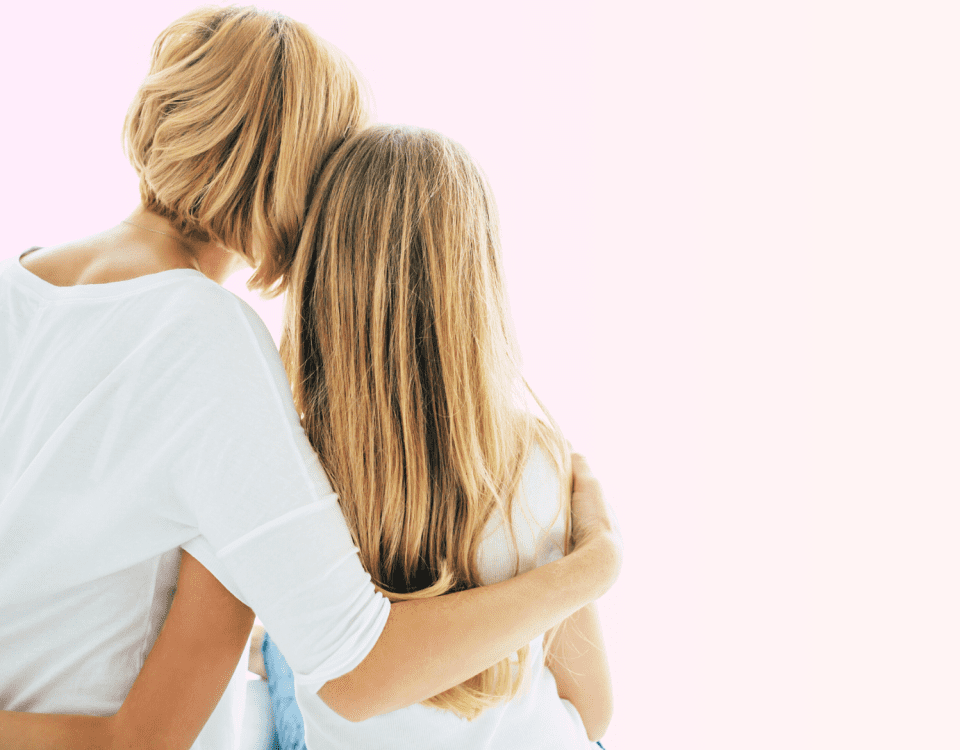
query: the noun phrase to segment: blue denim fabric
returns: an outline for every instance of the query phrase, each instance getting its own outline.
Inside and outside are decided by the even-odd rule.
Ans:
[[[289,666],[273,641],[265,633],[262,645],[262,652],[268,679],[268,688],[272,705],[278,745],[279,750],[306,750],[303,718],[295,699],[293,674]]]

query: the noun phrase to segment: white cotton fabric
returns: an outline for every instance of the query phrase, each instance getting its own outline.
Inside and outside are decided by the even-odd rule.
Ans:
[[[528,662],[532,667],[526,692],[517,698],[489,709],[470,723],[452,713],[417,704],[361,722],[350,722],[332,711],[308,685],[295,678],[295,695],[304,718],[306,746],[310,750],[481,750],[580,750],[597,747],[588,738],[580,716],[573,704],[559,698],[553,674],[544,665],[543,636],[531,641]],[[534,445],[525,467],[520,490],[513,504],[513,522],[517,540],[516,548],[511,542],[506,524],[497,518],[493,518],[477,555],[483,585],[491,585],[562,557],[566,518],[559,512],[561,492],[556,469],[540,447]]]
[[[362,567],[330,485],[302,431],[275,346],[259,318],[248,306],[195,270],[174,270],[109,284],[58,287],[45,283],[14,260],[0,265],[0,709],[102,715],[115,714],[136,677],[169,608],[182,547],[201,561],[230,591],[256,611],[308,691],[354,668],[372,648],[386,622],[390,604],[376,591]],[[233,743],[227,695],[194,748],[223,750]]]

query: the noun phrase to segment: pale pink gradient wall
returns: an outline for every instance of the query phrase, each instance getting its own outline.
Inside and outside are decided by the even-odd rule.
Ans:
[[[487,170],[499,201],[513,308],[529,379],[600,476],[623,526],[627,554],[620,583],[600,602],[615,681],[616,715],[604,743],[613,750],[660,749],[954,748],[960,746],[960,647],[957,597],[960,404],[957,199],[960,185],[958,12],[940,2],[643,2],[280,2],[275,7],[307,22],[351,56],[373,86],[381,120],[429,126],[462,141]],[[170,1],[152,7],[96,2],[21,5],[5,12],[2,216],[4,259],[33,244],[52,244],[113,224],[136,203],[135,181],[119,150],[119,129],[128,100],[144,73],[149,47],[158,30],[195,3]],[[280,306],[249,299],[276,332]]]

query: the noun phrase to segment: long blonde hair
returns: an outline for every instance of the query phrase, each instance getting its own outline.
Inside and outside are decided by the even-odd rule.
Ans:
[[[366,569],[391,600],[432,597],[481,585],[476,555],[488,521],[499,516],[512,532],[512,504],[532,441],[541,443],[563,477],[569,477],[569,455],[556,424],[533,417],[518,402],[532,394],[520,374],[518,353],[509,318],[501,264],[496,208],[484,176],[461,146],[434,132],[405,127],[376,126],[351,137],[330,159],[313,198],[291,276],[281,351],[306,431],[336,491]],[[469,718],[521,691],[528,652],[525,648],[462,684],[424,702]],[[562,481],[561,511],[569,515],[569,482]]]
[[[351,62],[333,46],[316,36],[307,26],[280,14],[251,7],[206,7],[195,10],[172,23],[154,42],[149,73],[129,108],[124,127],[124,150],[139,175],[141,200],[147,208],[172,220],[188,237],[216,241],[242,254],[257,270],[247,285],[270,295],[281,291],[284,277],[292,261],[313,177],[325,158],[349,133],[367,125],[370,117],[368,91]]]

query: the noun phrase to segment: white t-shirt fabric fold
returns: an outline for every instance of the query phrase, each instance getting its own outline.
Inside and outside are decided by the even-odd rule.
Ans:
[[[331,487],[299,423],[278,353],[263,323],[247,305],[197,271],[179,269],[108,284],[59,287],[47,284],[14,260],[0,264],[0,708],[9,710],[110,715],[121,705],[159,631],[175,587],[180,547],[192,554],[263,620],[303,684],[313,689],[357,666],[376,642],[389,614],[389,604],[375,589],[361,564]],[[223,738],[204,744],[207,728],[194,748],[223,750]]]

